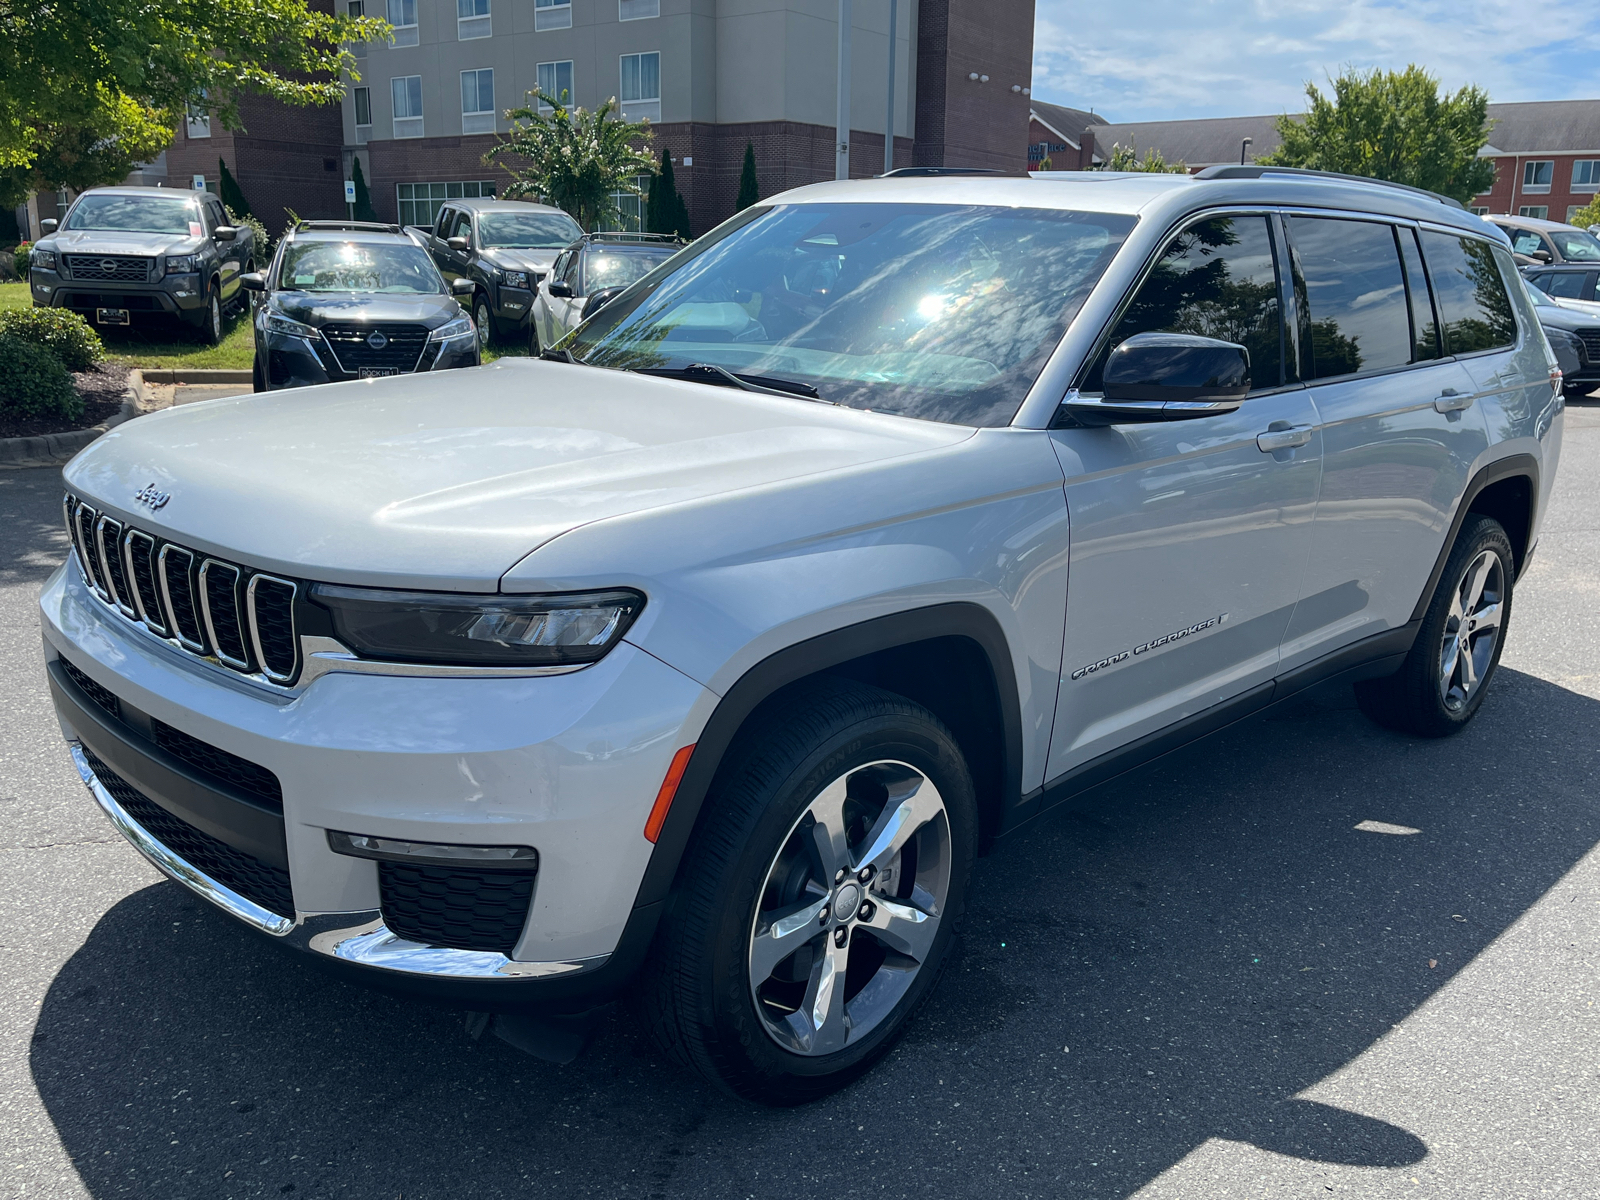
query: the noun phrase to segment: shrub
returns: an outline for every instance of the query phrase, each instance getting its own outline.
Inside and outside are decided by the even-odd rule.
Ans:
[[[19,417],[54,417],[73,421],[83,414],[83,402],[75,390],[67,370],[51,351],[36,343],[5,332],[0,332],[0,412]]]
[[[62,365],[71,371],[85,370],[104,359],[104,348],[98,335],[79,313],[63,308],[31,308],[0,312],[0,333],[32,343],[50,351]]]
[[[14,249],[14,262],[18,278],[26,281],[29,277],[30,252],[32,247],[32,242],[23,242]]]
[[[248,211],[240,212],[225,206],[230,222],[235,226],[251,228],[254,235],[253,245],[258,269],[264,269],[270,256],[272,241],[264,223]]]

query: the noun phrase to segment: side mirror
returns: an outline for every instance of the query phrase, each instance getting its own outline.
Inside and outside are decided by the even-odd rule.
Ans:
[[[626,288],[620,285],[602,289],[591,294],[585,301],[582,308],[582,317],[586,319],[593,315],[619,295]]]
[[[231,242],[235,241],[238,235],[238,231],[237,227],[224,225],[217,227],[213,234],[214,241],[223,242]]]
[[[1192,419],[1236,410],[1249,393],[1251,383],[1248,351],[1242,345],[1188,334],[1153,332],[1134,335],[1117,346],[1109,355],[1103,373],[1103,399],[1071,398],[1061,406],[1080,424],[1093,426]]]
[[[39,220],[40,228],[42,234],[50,234],[57,230],[59,224],[58,219],[48,218]]]
[[[243,289],[255,292],[264,292],[266,288],[265,274],[261,272],[252,272],[239,275],[239,284]]]
[[[1549,251],[1542,249],[1536,249],[1531,252],[1529,256],[1541,264],[1547,264],[1551,262],[1551,255]]]
[[[459,236],[454,236],[446,239],[446,244],[450,249],[458,251],[467,251],[470,247],[470,241],[467,237]]]
[[[450,295],[455,296],[469,296],[478,289],[476,284],[464,276],[459,276],[450,281]]]
[[[575,295],[572,286],[568,283],[560,281],[553,281],[548,286],[548,291],[551,296],[561,298],[571,298]]]

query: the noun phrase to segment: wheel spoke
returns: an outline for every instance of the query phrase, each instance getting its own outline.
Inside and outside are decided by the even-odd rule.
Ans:
[[[1455,634],[1446,638],[1442,651],[1440,673],[1441,696],[1447,699],[1455,678],[1457,665],[1461,652],[1461,635]]]
[[[1491,568],[1495,561],[1490,552],[1484,552],[1469,568],[1466,578],[1460,591],[1464,598],[1464,610],[1469,614],[1476,608],[1480,599]]]
[[[1461,680],[1460,686],[1464,696],[1470,695],[1478,680],[1477,665],[1470,637],[1458,640],[1459,651],[1458,658]]]
[[[815,962],[801,1013],[808,1018],[810,1026],[807,1049],[812,1054],[829,1053],[845,1047],[849,1032],[844,1003],[844,991],[848,964],[849,946],[839,947],[830,942],[827,951]]]
[[[1498,601],[1486,605],[1475,613],[1473,617],[1478,631],[1497,628],[1502,618],[1502,606]]]
[[[892,793],[867,840],[867,846],[858,860],[857,866],[871,865],[880,871],[899,853],[909,839],[925,824],[943,811],[942,799],[933,784],[924,777],[919,776],[912,782],[912,790],[897,795]]]
[[[883,944],[920,964],[926,959],[938,929],[938,917],[900,901],[887,899],[874,895],[871,899],[876,909],[869,920],[863,922]]]
[[[844,804],[847,797],[847,779],[840,778],[826,788],[812,803],[808,812],[814,822],[810,832],[811,850],[823,886],[831,887],[838,871],[851,869],[844,810]]]
[[[756,934],[752,943],[750,958],[752,980],[758,984],[770,977],[779,964],[822,930],[817,918],[829,906],[830,898],[826,895],[814,903],[796,907],[783,915],[775,917],[767,926]]]

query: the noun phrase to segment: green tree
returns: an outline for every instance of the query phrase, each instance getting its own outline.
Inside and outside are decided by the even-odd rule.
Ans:
[[[1577,227],[1587,229],[1600,222],[1600,196],[1596,196],[1588,205],[1574,213],[1569,219],[1567,223]]]
[[[355,194],[354,209],[354,219],[360,221],[378,222],[378,218],[371,201],[370,192],[364,174],[360,158],[356,157],[353,164],[352,179]]]
[[[1141,160],[1134,144],[1124,147],[1118,142],[1112,146],[1111,156],[1102,163],[1098,170],[1122,172],[1187,173],[1187,165],[1181,161],[1169,164],[1158,150],[1150,147]]]
[[[264,95],[291,104],[332,104],[342,100],[346,74],[355,79],[357,62],[345,43],[388,38],[387,22],[316,11],[304,0],[63,0],[0,0],[0,204],[13,205],[30,191],[61,186],[79,189],[120,179],[138,162],[150,160],[171,142],[178,119],[191,107],[206,110],[227,129],[239,129],[239,100],[247,94]]]
[[[484,158],[485,163],[499,163],[511,172],[514,181],[505,192],[507,198],[543,196],[569,213],[584,229],[592,231],[604,222],[621,220],[615,194],[642,195],[635,178],[654,169],[653,159],[636,144],[651,139],[650,122],[630,122],[611,116],[619,108],[614,97],[591,112],[579,107],[570,109],[550,95],[541,92],[528,94],[536,103],[508,112],[513,127]],[[538,112],[541,103],[552,108],[549,113]]]
[[[645,232],[687,236],[688,218],[686,205],[675,184],[675,175],[669,151],[663,149],[660,163],[651,182],[646,202]]]
[[[1277,150],[1256,160],[1259,164],[1303,167],[1363,176],[1411,185],[1449,196],[1464,203],[1494,185],[1494,164],[1476,156],[1488,140],[1487,93],[1473,84],[1441,96],[1438,80],[1414,63],[1402,71],[1349,71],[1332,81],[1332,99],[1310,83],[1305,86],[1310,108],[1302,121],[1287,115],[1278,117],[1277,130],[1283,142]]]
[[[753,144],[747,141],[747,146],[742,164],[738,194],[735,207],[736,211],[741,211],[756,204],[759,199],[759,190]]]
[[[253,214],[235,178],[230,171],[225,161],[219,155],[219,193],[222,201],[231,214],[249,216]]]

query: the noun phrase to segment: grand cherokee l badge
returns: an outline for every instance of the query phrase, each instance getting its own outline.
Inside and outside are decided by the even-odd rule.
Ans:
[[[155,484],[151,482],[134,494],[134,501],[148,506],[153,512],[161,509],[171,498],[170,493],[157,490]]]
[[[1099,672],[1121,663],[1133,656],[1137,656],[1221,625],[1229,618],[1226,612],[1217,616],[1158,637],[1129,650],[1125,650],[1075,670],[1069,678],[1074,681]]]

